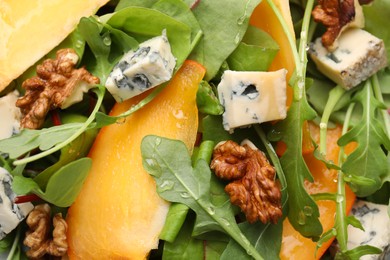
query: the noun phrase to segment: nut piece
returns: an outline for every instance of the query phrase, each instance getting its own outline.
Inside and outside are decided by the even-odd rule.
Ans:
[[[67,228],[67,224],[60,213],[56,214],[53,218],[53,224],[54,228],[52,233],[53,237],[51,240],[49,232],[51,227],[50,214],[50,206],[47,204],[36,205],[27,218],[26,222],[30,229],[26,234],[24,241],[25,246],[29,247],[29,249],[26,253],[30,259],[38,259],[47,254],[58,257],[63,256],[66,254],[68,247],[66,236]]]
[[[341,33],[348,28],[358,27],[359,28],[364,28],[364,15],[361,7],[358,0],[318,0],[318,5],[313,9],[312,14],[315,21],[321,23],[327,27],[327,31],[323,34],[322,39],[322,44],[330,51],[335,50],[338,46],[337,40]]]
[[[219,178],[226,180],[233,180],[225,187],[225,191],[229,194],[232,203],[240,207],[245,214],[248,222],[253,223],[258,220],[264,223],[270,222],[277,223],[278,219],[282,216],[281,199],[281,195],[280,188],[275,181],[275,169],[269,163],[264,153],[259,150],[249,141],[241,146],[230,140],[217,145],[213,153],[213,159],[211,163],[211,167]]]
[[[99,79],[91,74],[84,68],[76,69],[75,66],[79,58],[73,49],[60,49],[56,54],[56,59],[46,59],[42,64],[37,66],[37,76],[24,81],[22,86],[26,91],[25,95],[17,100],[16,105],[21,109],[23,116],[21,123],[22,128],[36,129],[41,127],[48,111],[62,106],[69,97],[71,97],[78,87],[84,83],[94,85],[100,83]]]

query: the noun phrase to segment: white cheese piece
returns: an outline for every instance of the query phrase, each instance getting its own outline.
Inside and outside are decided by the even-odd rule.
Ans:
[[[325,75],[338,84],[346,89],[354,87],[371,76],[381,69],[387,66],[387,58],[384,43],[382,40],[363,30],[359,29],[350,29],[342,33],[338,40],[339,46],[335,51],[330,52],[321,44],[321,38],[316,39],[311,45],[309,52],[318,69]]]
[[[19,96],[19,92],[15,90],[0,98],[0,140],[5,139],[10,137],[14,134],[19,133],[20,129],[20,125],[21,113],[19,108],[15,104]]]
[[[17,227],[17,226],[28,214],[33,208],[33,204],[29,202],[25,203],[17,204],[14,203],[14,199],[17,195],[11,190],[12,181],[12,177],[5,168],[0,167],[0,239],[4,238],[10,232]]]
[[[223,114],[223,121],[224,129],[231,132],[234,128],[247,126],[253,124],[282,119],[286,118],[286,78],[287,70],[282,69],[274,72],[235,71],[228,70],[224,72],[221,81],[218,86],[218,91],[219,99],[225,110]]]
[[[121,102],[125,100],[140,94],[154,87],[171,79],[176,62],[174,57],[171,52],[171,48],[167,37],[164,31],[161,36],[158,36],[141,43],[136,51],[130,51],[124,55],[124,56],[114,68],[107,80],[105,85],[108,90],[113,96],[117,102]]]
[[[387,213],[387,205],[381,205],[359,200],[354,205],[351,212],[361,223],[365,230],[365,231],[353,227],[348,225],[348,248],[351,249],[360,245],[369,245],[384,249],[390,244],[390,219]],[[367,255],[359,259],[361,260],[378,259],[378,255]]]
[[[61,109],[65,109],[69,107],[74,104],[81,102],[83,100],[83,96],[85,92],[86,94],[90,89],[94,87],[95,85],[87,83],[84,81],[80,81],[75,87],[73,91],[70,94],[63,102],[60,107]]]

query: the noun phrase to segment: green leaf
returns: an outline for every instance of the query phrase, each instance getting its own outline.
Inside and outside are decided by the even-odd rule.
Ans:
[[[206,0],[201,0],[192,10],[199,23],[203,33],[203,37],[199,43],[195,48],[190,58],[195,60],[204,65],[207,71],[205,77],[207,81],[211,80],[217,73],[222,64],[236,48],[241,41],[247,29],[250,17],[255,7],[262,1],[258,0],[228,0],[224,1]],[[184,0],[188,5],[192,5],[193,0]],[[223,9],[223,15],[220,14]]]
[[[385,44],[388,60],[390,60],[390,32],[388,29],[388,25],[383,19],[387,17],[390,12],[390,1],[373,1],[368,5],[363,5],[363,10],[365,18],[365,27],[364,29],[373,34],[377,37],[384,40]]]
[[[19,134],[7,139],[0,140],[0,151],[4,153],[9,153],[10,158],[14,159],[19,157],[36,148],[43,150],[47,150],[60,143],[66,140],[74,134],[75,130],[80,128],[84,123],[71,123],[58,126],[54,126],[49,128],[45,128],[40,130],[23,129]]]
[[[198,110],[203,113],[213,115],[221,115],[224,111],[223,107],[216,96],[215,91],[215,87],[211,86],[208,82],[204,81],[202,81],[199,85],[196,98]]]
[[[256,259],[263,259],[256,250],[242,234],[235,220],[232,208],[230,203],[226,203],[220,204],[221,200],[217,198],[213,198],[213,194],[210,190],[210,183],[211,173],[208,164],[203,160],[198,160],[194,169],[191,165],[191,159],[184,143],[180,141],[167,139],[154,136],[146,136],[143,140],[141,146],[141,150],[144,168],[152,175],[156,182],[157,187],[157,191],[162,198],[171,202],[178,202],[186,205],[196,212],[197,216],[196,224],[202,224],[202,228],[200,233],[208,231],[220,231],[228,234],[242,246],[249,253]]]
[[[270,35],[263,31],[253,26],[249,26],[247,31],[244,36],[241,43],[240,42],[238,46],[228,58],[227,60],[230,69],[238,71],[267,71],[268,68],[279,50],[278,44],[274,41]]]
[[[161,35],[164,29],[166,31],[171,47],[172,52],[176,59],[176,69],[180,67],[191,51],[191,38],[192,28],[185,24],[157,10],[132,6],[118,11],[106,22],[111,26],[132,35],[140,42],[153,37]]]
[[[312,175],[308,169],[302,155],[302,133],[303,121],[315,118],[315,113],[309,105],[303,96],[301,100],[293,100],[287,114],[287,118],[279,123],[276,128],[278,132],[282,133],[282,141],[286,144],[287,148],[280,160],[283,170],[286,174],[287,186],[289,196],[288,205],[289,210],[288,217],[293,227],[300,232],[303,236],[317,238],[322,234],[322,227],[319,218],[319,213],[318,208],[312,197],[305,191],[304,180],[313,181]],[[311,214],[306,214],[304,209],[310,209]]]
[[[368,245],[362,245],[350,250],[349,250],[346,252],[338,252],[336,255],[335,260],[351,260],[360,259],[362,256],[367,255],[375,254],[379,254],[383,251],[381,249]]]
[[[83,133],[68,145],[61,149],[61,154],[59,160],[53,165],[47,168],[38,175],[34,180],[40,187],[43,190],[45,190],[48,182],[52,175],[65,165],[82,157],[86,156],[97,134],[97,129],[89,129]],[[86,119],[86,117],[79,115],[70,114],[62,116],[62,123],[66,124],[73,122],[84,122]]]
[[[356,142],[358,146],[347,158],[343,164],[342,169],[346,176],[351,176],[351,181],[350,185],[357,195],[364,197],[372,194],[381,187],[384,181],[389,178],[389,166],[386,152],[383,148],[390,150],[390,140],[385,131],[383,123],[377,118],[377,113],[378,109],[383,109],[383,105],[375,98],[372,91],[371,85],[368,80],[363,89],[356,94],[354,100],[361,103],[363,107],[363,112],[360,123],[355,126],[339,139],[338,144],[344,146],[352,142]],[[363,177],[375,181],[373,182],[353,182],[353,176]]]
[[[14,176],[12,189],[18,194],[26,194],[32,192],[48,202],[60,207],[69,207],[73,203],[81,189],[83,183],[89,172],[92,162],[90,158],[82,158],[66,165],[52,175],[47,184],[46,190],[44,192],[33,179],[20,176]]]
[[[138,47],[138,42],[133,38],[122,31],[105,24],[100,23],[97,19],[92,16],[88,18],[84,17],[79,21],[78,29],[90,48],[93,54],[95,59],[88,60],[88,68],[92,74],[99,77],[101,82],[104,83],[114,66],[123,55],[126,52],[131,49]]]
[[[252,224],[245,222],[238,225],[243,233],[255,247],[259,252],[263,252],[263,257],[266,259],[279,259],[279,254],[281,246],[282,238],[282,221],[280,221],[276,224],[263,224],[259,222]],[[231,240],[227,246],[220,259],[223,260],[231,260],[229,259],[241,260],[252,259],[235,241]]]
[[[163,255],[162,260],[176,260],[187,259],[202,260],[204,259],[203,242],[202,240],[196,239],[191,236],[192,231],[194,223],[194,218],[189,216],[184,224],[181,229],[175,241],[173,242],[164,242]],[[182,205],[181,203],[177,205]]]

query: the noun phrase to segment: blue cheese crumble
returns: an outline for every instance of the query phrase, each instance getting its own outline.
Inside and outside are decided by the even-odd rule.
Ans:
[[[281,70],[270,72],[244,71],[233,71],[229,70],[225,71],[218,86],[218,94],[221,104],[225,110],[223,114],[223,125],[225,130],[232,132],[235,128],[248,126],[252,124],[282,119],[286,118],[286,78],[287,70],[281,68]]]
[[[126,53],[110,74],[105,84],[106,87],[113,96],[117,102],[122,102],[127,99],[131,98],[144,92],[160,84],[168,81],[171,79],[176,63],[175,57],[173,56],[168,39],[164,31],[162,35],[150,39],[140,44],[137,50]]]
[[[365,230],[363,231],[357,228],[351,227],[353,226],[348,226],[348,248],[351,249],[356,247],[360,245],[369,245],[374,246],[380,248],[385,251],[385,249],[389,247],[390,241],[390,219],[387,213],[387,205],[381,205],[359,200],[354,205],[351,212],[361,223]],[[377,255],[367,255],[360,258],[362,260],[376,259],[381,258]]]
[[[17,195],[11,190],[12,182],[12,177],[6,169],[0,167],[0,240],[2,239],[9,233],[18,226],[18,225],[28,214],[33,208],[33,204],[29,202],[25,203],[17,204],[14,203],[14,199]]]
[[[19,133],[20,129],[20,125],[21,113],[19,108],[15,104],[19,96],[19,92],[16,90],[0,98],[0,140],[8,138],[15,134]]]

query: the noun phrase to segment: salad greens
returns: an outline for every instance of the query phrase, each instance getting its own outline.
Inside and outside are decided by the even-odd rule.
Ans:
[[[0,141],[0,166],[9,169],[14,178],[12,190],[21,195],[31,193],[52,204],[66,210],[76,198],[91,167],[91,159],[86,157],[99,129],[108,125],[118,123],[153,100],[167,84],[160,85],[127,111],[117,116],[107,114],[113,104],[112,98],[105,90],[104,83],[115,65],[127,51],[137,49],[139,43],[166,32],[176,61],[175,73],[186,59],[193,59],[206,67],[206,76],[199,86],[197,96],[202,142],[199,147],[195,147],[192,158],[182,142],[155,136],[145,136],[141,146],[144,167],[156,181],[158,195],[172,203],[161,236],[160,250],[151,254],[151,258],[178,259],[278,259],[282,245],[283,223],[285,217],[301,235],[317,242],[317,249],[331,239],[336,238],[339,246],[335,259],[357,259],[363,255],[381,253],[380,249],[367,245],[349,249],[347,226],[363,229],[361,222],[346,213],[346,188],[350,187],[357,196],[381,203],[390,203],[390,72],[387,67],[356,87],[348,91],[332,82],[319,72],[307,57],[307,45],[324,31],[323,26],[312,22],[311,15],[315,0],[290,0],[291,10],[297,42],[273,0],[266,0],[282,26],[292,52],[296,70],[290,81],[294,96],[288,110],[287,118],[275,123],[266,123],[229,132],[223,130],[222,117],[223,109],[216,94],[216,88],[224,71],[229,69],[243,71],[267,71],[280,48],[269,34],[249,24],[249,17],[262,0],[120,0],[101,15],[82,18],[74,32],[46,57],[53,57],[58,48],[73,48],[81,58],[79,64],[101,79],[99,84],[90,92],[89,101],[59,112],[63,124],[55,125],[48,119],[43,129],[37,130],[24,129],[18,134]],[[230,203],[229,197],[224,190],[225,183],[217,179],[209,167],[213,148],[217,143],[229,139],[239,142],[248,138],[266,154],[276,171],[282,194],[283,218],[276,224],[248,223],[238,208]],[[303,126],[308,120],[320,127],[320,141],[313,154],[329,168],[337,171],[337,192],[308,194],[305,183],[314,181],[302,154]],[[390,33],[382,19],[390,13],[390,2],[375,0],[372,4],[363,6],[366,22],[365,30],[384,40],[390,61]],[[10,250],[9,259],[22,259],[24,255],[21,245],[23,224],[0,242],[0,252]],[[340,147],[338,163],[326,159],[327,131],[337,125],[343,125],[342,135],[337,143]],[[336,204],[335,224],[330,230],[324,230],[319,219],[320,213],[316,201],[331,200]],[[36,73],[34,66],[14,82],[19,90],[23,81]],[[275,152],[276,142],[285,143],[286,149],[280,157]],[[345,145],[357,143],[356,149],[348,156],[345,151]]]

